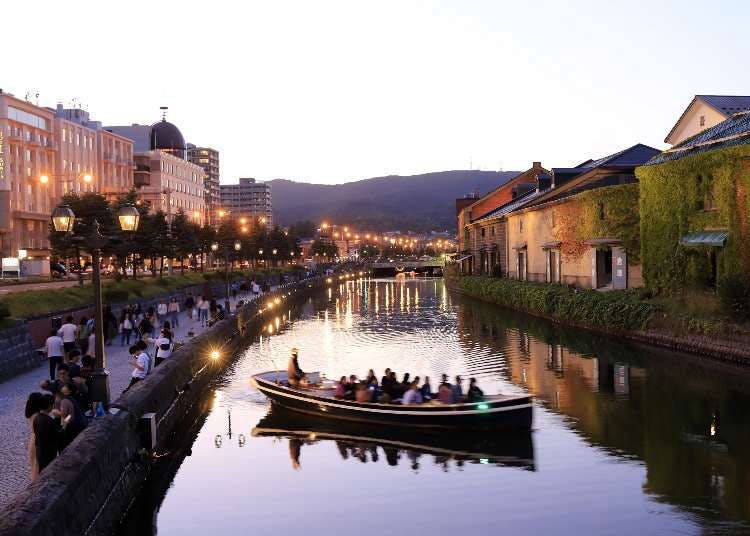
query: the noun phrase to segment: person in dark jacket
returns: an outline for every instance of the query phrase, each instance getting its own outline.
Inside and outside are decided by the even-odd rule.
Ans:
[[[49,394],[44,394],[39,401],[39,410],[34,419],[33,425],[38,468],[41,473],[57,456],[59,449],[59,443],[60,427],[58,421],[51,415],[54,403],[54,397]]]
[[[470,382],[467,394],[467,398],[469,403],[476,402],[480,402],[484,400],[484,394],[482,390],[477,386],[477,382],[476,378],[470,378]]]

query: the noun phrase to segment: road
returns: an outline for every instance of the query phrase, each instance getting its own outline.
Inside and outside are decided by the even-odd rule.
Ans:
[[[6,294],[21,292],[32,290],[53,289],[72,287],[78,285],[78,280],[63,280],[61,281],[38,282],[30,283],[26,283],[3,285],[0,286],[0,296]]]
[[[29,425],[24,416],[25,403],[29,394],[34,391],[42,391],[39,387],[40,382],[48,377],[48,365],[45,360],[38,367],[4,382],[0,383],[0,452],[0,466],[4,468],[0,473],[0,507],[6,503],[29,483],[29,474],[27,452],[29,436]],[[130,358],[127,346],[119,346],[121,341],[117,340],[105,348],[108,368],[110,372],[110,384],[113,401],[126,388],[130,380],[132,368],[128,363]],[[198,321],[188,319],[185,312],[180,312],[179,325],[175,330],[175,342],[189,340],[188,331],[192,329],[195,336],[205,330]],[[238,299],[250,299],[245,295],[238,295]],[[232,300],[233,309],[236,302]]]

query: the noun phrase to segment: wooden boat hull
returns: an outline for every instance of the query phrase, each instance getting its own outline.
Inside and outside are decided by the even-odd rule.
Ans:
[[[440,404],[403,405],[397,404],[364,403],[335,399],[328,396],[322,396],[312,391],[291,388],[279,382],[282,371],[253,375],[253,382],[257,389],[270,399],[273,403],[291,410],[328,418],[352,421],[362,421],[389,426],[437,428],[486,429],[514,429],[529,430],[532,426],[532,398],[528,396],[504,397],[488,397],[484,402],[446,405]]]

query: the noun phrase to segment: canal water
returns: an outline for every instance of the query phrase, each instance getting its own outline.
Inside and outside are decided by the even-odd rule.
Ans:
[[[277,306],[278,317],[268,321],[262,337],[247,348],[221,383],[211,392],[195,425],[156,474],[127,517],[119,534],[199,535],[272,534],[336,535],[475,534],[743,534],[750,533],[750,375],[744,370],[683,355],[628,344],[607,337],[567,328],[450,293],[441,279],[357,280],[339,284],[295,310]],[[252,373],[284,367],[291,347],[299,348],[302,369],[323,371],[332,378],[353,373],[363,377],[371,367],[380,376],[386,367],[437,380],[442,373],[476,378],[486,393],[532,393],[535,397],[533,432],[464,439],[459,434],[414,432],[387,433],[366,427],[339,426],[275,410],[248,382]]]

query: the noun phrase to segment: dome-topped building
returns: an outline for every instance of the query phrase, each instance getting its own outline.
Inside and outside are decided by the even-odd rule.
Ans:
[[[173,124],[164,119],[152,125],[150,135],[150,149],[163,151],[178,157],[182,159],[186,159],[186,144],[180,130]]]

